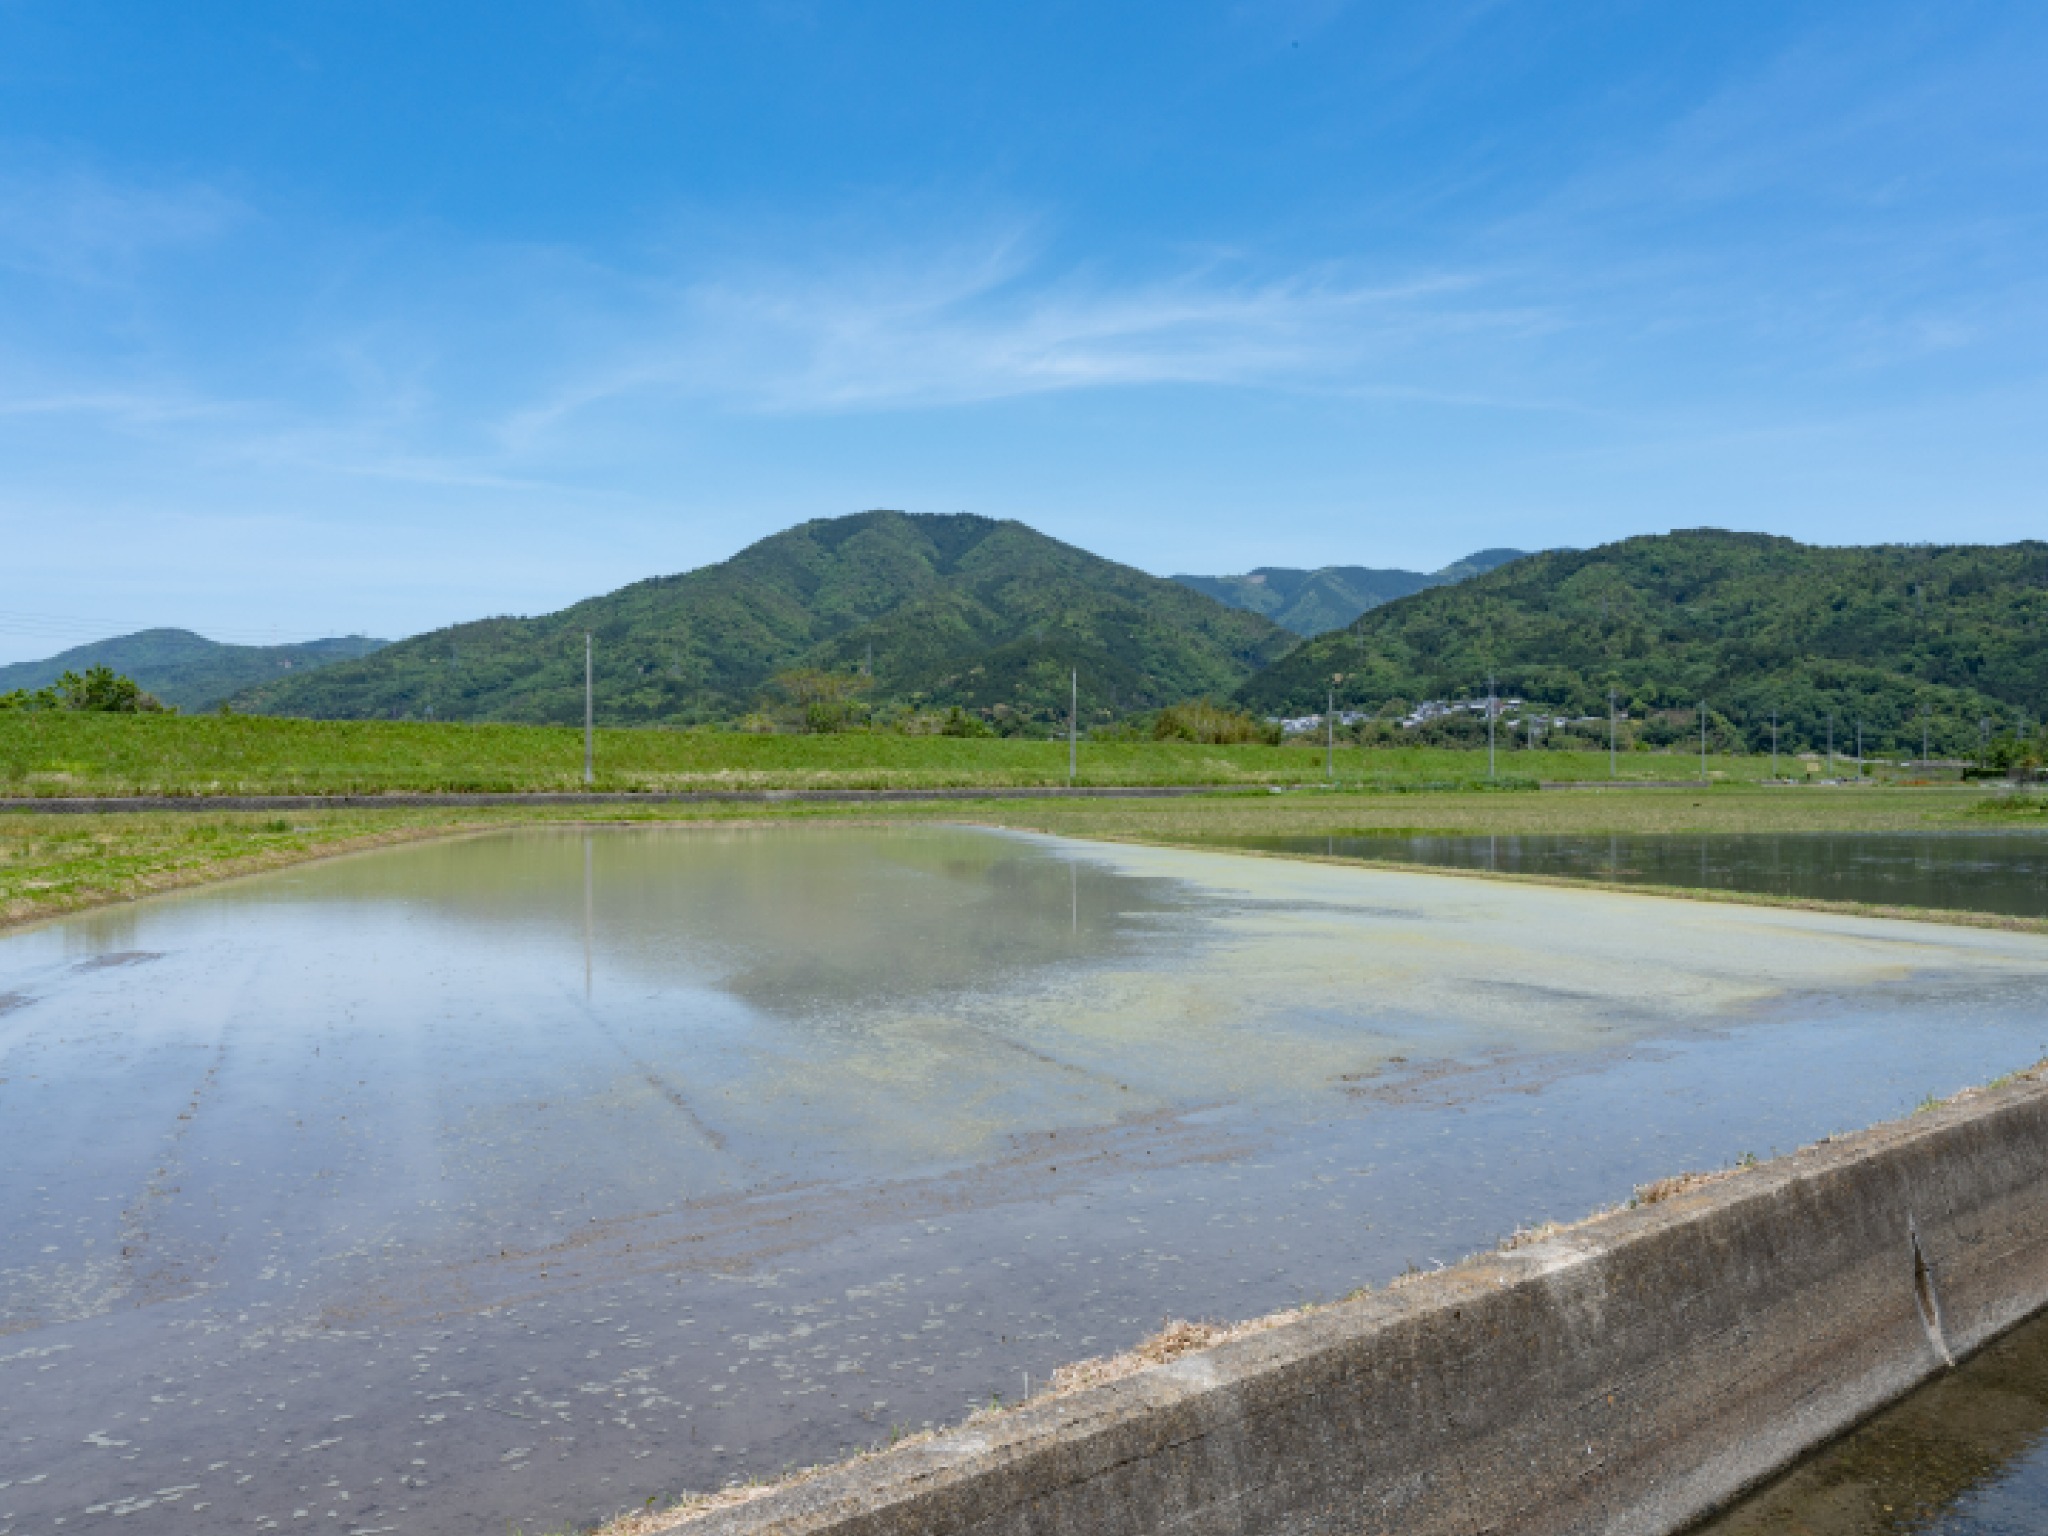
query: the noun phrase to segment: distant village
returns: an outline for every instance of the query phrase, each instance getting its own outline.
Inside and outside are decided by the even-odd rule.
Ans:
[[[1489,700],[1484,697],[1456,701],[1436,700],[1420,702],[1398,720],[1399,726],[1408,730],[1469,713],[1485,719],[1490,703],[1495,719],[1507,729],[1536,731],[1580,725],[1606,724],[1605,717],[1586,716],[1572,717],[1527,713],[1526,701],[1518,696],[1502,696]],[[1324,730],[1326,723],[1323,713],[1275,720],[1285,734],[1304,734]],[[1350,728],[1379,718],[1373,711],[1359,709],[1338,710],[1333,717],[1339,727]]]

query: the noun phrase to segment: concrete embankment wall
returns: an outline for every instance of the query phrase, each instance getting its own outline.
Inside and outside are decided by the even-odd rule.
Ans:
[[[1036,1402],[690,1521],[691,1536],[805,1532],[852,1536],[1133,1536],[1137,1533],[1664,1533],[1678,1530],[2048,1303],[2048,1086],[2026,1081],[1739,1172],[1709,1184],[1299,1318],[1099,1388]]]

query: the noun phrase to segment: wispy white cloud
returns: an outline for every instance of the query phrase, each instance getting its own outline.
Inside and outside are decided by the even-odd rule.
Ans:
[[[131,280],[147,258],[170,250],[199,247],[218,240],[252,216],[246,204],[213,186],[197,182],[150,184],[112,180],[80,167],[16,165],[0,172],[0,267],[67,284],[96,285]]]
[[[1165,384],[1340,389],[1355,385],[1357,369],[1411,364],[1421,350],[1463,337],[1537,333],[1560,322],[1542,308],[1505,302],[1474,273],[1447,271],[1374,281],[1334,262],[1256,274],[1223,259],[1157,275],[1117,281],[1085,270],[1057,270],[1021,235],[1000,233],[972,247],[898,251],[830,266],[761,265],[658,284],[631,342],[571,363],[557,385],[504,416],[504,440],[525,446],[605,406],[662,396],[721,401],[737,409],[779,414],[934,408],[1049,393]]]
[[[73,416],[96,417],[123,424],[138,426],[225,420],[246,414],[244,409],[234,403],[201,398],[179,393],[154,393],[124,390],[85,389],[19,394],[0,393],[0,417]]]

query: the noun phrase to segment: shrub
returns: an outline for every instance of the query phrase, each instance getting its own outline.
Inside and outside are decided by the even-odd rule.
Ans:
[[[132,679],[100,664],[90,668],[82,675],[67,669],[53,686],[32,691],[19,689],[0,695],[0,711],[28,711],[62,709],[104,713],[170,713],[163,704]]]
[[[977,715],[970,713],[955,705],[948,711],[939,728],[939,735],[962,738],[987,737],[996,734],[989,725]]]
[[[775,674],[770,683],[786,697],[794,708],[794,723],[801,731],[814,734],[829,734],[853,728],[857,723],[857,695],[869,687],[870,679],[859,674],[841,673],[812,668],[794,668]]]
[[[1279,743],[1281,733],[1278,724],[1261,720],[1249,714],[1216,705],[1205,699],[1167,707],[1160,712],[1153,724],[1153,738],[1160,740],[1181,740],[1205,744]]]

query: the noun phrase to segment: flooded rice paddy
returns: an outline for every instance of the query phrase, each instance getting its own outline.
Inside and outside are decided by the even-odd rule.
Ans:
[[[1787,897],[2048,918],[2048,836],[2030,832],[1911,832],[1907,833],[1446,835],[1421,833],[1218,838],[1213,844],[1241,849],[1582,879],[1619,884],[1709,889]]]
[[[956,829],[849,827],[527,831],[353,857],[63,921],[0,942],[0,1532],[288,1530],[438,1534],[552,1530],[667,1494],[811,1463],[1021,1392],[1065,1361],[1126,1346],[1173,1316],[1231,1319],[1341,1293],[1490,1244],[1524,1223],[1581,1215],[1655,1176],[1787,1149],[2048,1056],[2048,939],[2022,935]]]

